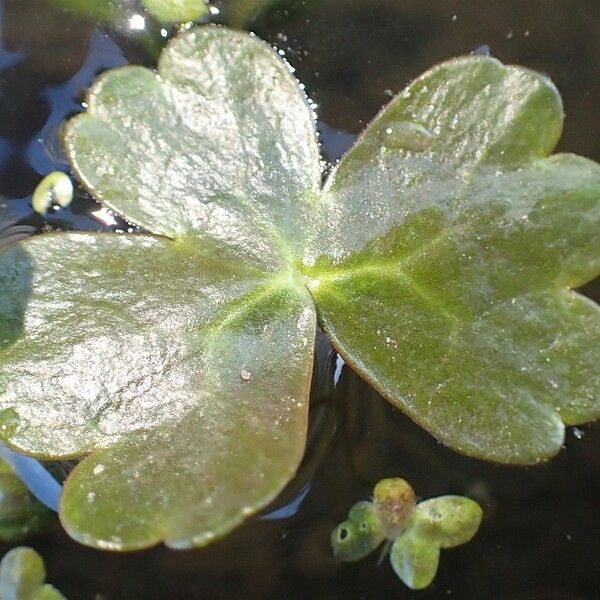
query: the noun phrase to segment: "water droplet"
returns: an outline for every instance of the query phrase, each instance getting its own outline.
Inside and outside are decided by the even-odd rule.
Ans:
[[[96,475],[101,474],[105,469],[105,465],[101,464],[98,464],[95,468],[94,466],[93,473]]]
[[[584,435],[584,431],[580,429],[577,427],[573,427],[572,430],[573,435],[578,439],[582,439]]]
[[[383,131],[383,141],[386,148],[397,149],[404,149],[409,151],[420,152],[426,150],[435,138],[433,134],[425,128],[415,123],[404,121],[389,124]]]
[[[248,370],[244,369],[242,369],[240,375],[241,379],[244,381],[249,381],[251,378],[251,374]]]
[[[321,283],[319,279],[309,279],[305,282],[309,290],[315,290],[319,287]]]
[[[96,497],[96,493],[94,492],[89,492],[87,495],[87,500],[89,503],[93,503]]]
[[[143,16],[139,14],[134,14],[136,15],[131,16],[129,20],[129,28],[132,30],[140,31],[144,30],[146,25],[145,20]]]
[[[491,56],[491,49],[489,45],[485,44],[480,46],[479,46],[472,51],[472,54],[480,55],[485,56]]]
[[[304,256],[302,262],[304,266],[309,267],[313,267],[315,264],[315,260],[314,256],[310,255]]]

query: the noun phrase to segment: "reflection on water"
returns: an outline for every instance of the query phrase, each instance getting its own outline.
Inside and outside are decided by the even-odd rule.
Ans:
[[[600,426],[579,427],[567,436],[566,449],[547,466],[522,469],[499,467],[459,456],[445,448],[385,402],[331,355],[325,343],[319,352],[311,414],[311,437],[306,458],[297,477],[261,518],[255,518],[223,540],[203,550],[176,554],[161,548],[126,556],[106,554],[80,547],[62,534],[37,538],[32,543],[45,556],[51,580],[71,599],[101,597],[121,600],[131,598],[298,598],[335,599],[416,597],[401,586],[390,569],[377,569],[370,560],[343,566],[332,559],[328,535],[353,503],[367,497],[376,481],[388,476],[404,476],[426,497],[450,493],[470,495],[484,506],[486,520],[474,542],[446,556],[434,585],[418,597],[553,599],[598,597],[600,582],[597,533],[600,529]],[[533,2],[510,0],[501,3],[365,0],[281,1],[282,9],[273,8],[251,22],[257,33],[273,44],[280,44],[318,106],[322,149],[332,163],[347,149],[366,122],[407,81],[438,60],[488,46],[504,61],[523,63],[550,74],[564,94],[568,113],[562,148],[600,160],[600,121],[596,118],[600,86],[597,58],[600,52],[600,15],[597,0]],[[0,0],[0,246],[47,227],[126,230],[128,224],[106,211],[79,189],[72,205],[42,217],[32,213],[30,195],[44,173],[67,169],[56,137],[65,118],[81,110],[84,90],[101,70],[127,62],[154,65],[157,44],[163,45],[168,32],[152,25],[137,33],[128,27],[97,27],[51,8],[50,0]],[[599,298],[597,284],[586,287],[586,292]]]
[[[67,160],[59,142],[60,127],[68,118],[84,109],[82,101],[84,94],[100,72],[109,68],[124,65],[127,61],[118,45],[106,34],[95,31],[91,40],[87,57],[84,64],[72,78],[65,82],[58,85],[45,87],[40,95],[48,102],[50,112],[42,129],[36,133],[34,138],[27,147],[26,157],[30,165],[41,175],[45,175],[52,171],[67,168]]]

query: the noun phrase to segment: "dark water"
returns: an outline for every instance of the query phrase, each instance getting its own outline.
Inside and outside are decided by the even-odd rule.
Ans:
[[[201,551],[174,552],[159,548],[126,556],[104,553],[81,547],[59,532],[30,540],[47,560],[49,579],[71,599],[320,598],[405,598],[594,599],[600,596],[600,426],[582,427],[582,439],[569,430],[564,451],[548,465],[532,468],[506,468],[479,462],[448,451],[374,393],[346,369],[335,392],[316,394],[313,400],[313,433],[307,458],[297,480],[272,509],[278,509],[302,492],[307,494],[295,515],[285,520],[252,520],[223,540]],[[437,61],[486,46],[503,61],[521,63],[549,74],[563,93],[568,118],[560,148],[600,160],[600,3],[596,0],[506,0],[499,2],[424,0],[309,0],[287,2],[250,24],[259,35],[284,49],[318,107],[324,154],[330,160],[336,160],[383,103],[413,77]],[[68,169],[55,138],[63,119],[80,110],[86,88],[103,69],[128,62],[153,65],[162,39],[157,29],[137,34],[124,27],[99,27],[52,9],[50,0],[0,0],[0,230],[11,222],[36,228],[127,229],[125,222],[104,226],[92,215],[99,207],[81,191],[73,205],[44,219],[32,213],[29,196],[42,176],[53,169]],[[387,562],[377,568],[376,556],[348,566],[334,562],[330,553],[328,535],[355,501],[367,498],[374,483],[384,476],[406,476],[422,497],[451,493],[471,495],[485,507],[485,521],[479,534],[469,545],[443,553],[437,581],[425,592],[411,593],[397,580]],[[585,288],[588,295],[600,299],[598,282]],[[316,388],[327,389],[322,376]]]

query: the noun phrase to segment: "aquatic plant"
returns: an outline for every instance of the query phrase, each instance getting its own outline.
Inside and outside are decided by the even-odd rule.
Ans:
[[[34,191],[32,198],[32,206],[35,212],[44,214],[50,207],[54,203],[61,207],[66,207],[72,202],[74,190],[73,185],[69,177],[65,173],[58,171],[54,171],[43,178]]]
[[[429,586],[435,577],[438,567],[441,549],[459,546],[471,540],[479,529],[482,517],[482,508],[474,501],[463,496],[448,495],[430,499],[417,503],[414,490],[408,482],[400,478],[383,479],[374,487],[373,501],[361,501],[350,509],[348,519],[337,526],[330,537],[335,558],[350,562],[360,560],[372,552],[385,541],[384,554],[390,552],[390,562],[396,574],[409,588],[417,590]]]
[[[196,20],[207,14],[209,8],[207,0],[141,0],[142,6],[158,21],[164,23],[182,23]],[[133,14],[133,6],[124,5],[118,0],[50,0],[60,7],[86,16],[101,22],[118,22],[126,16]]]
[[[143,4],[150,14],[159,21],[165,23],[174,22],[178,22],[182,23],[190,21],[194,21],[205,15],[208,11],[208,4],[207,0],[142,0]]]
[[[19,541],[29,536],[46,530],[56,523],[55,513],[51,512],[35,499],[26,486],[5,461],[0,459],[0,540],[7,542]]]
[[[31,548],[23,547],[17,547],[8,552],[2,559],[0,563],[0,599],[5,600],[65,600],[64,596],[53,586],[45,583],[46,574],[43,560],[39,554]]]
[[[163,541],[175,549],[207,544],[270,502],[293,476],[304,451],[315,329],[318,322],[342,357],[379,392],[451,448],[478,458],[514,464],[537,463],[555,454],[563,444],[565,426],[598,418],[599,308],[572,290],[600,273],[600,166],[570,153],[548,157],[561,135],[563,111],[559,94],[548,78],[521,67],[508,67],[486,56],[467,56],[440,64],[417,79],[379,114],[321,187],[322,167],[312,111],[290,69],[270,47],[253,36],[216,27],[202,27],[180,34],[163,52],[156,72],[132,65],[103,74],[90,91],[87,112],[71,120],[64,141],[75,174],[95,198],[147,232],[141,235],[62,233],[35,237],[0,253],[0,435],[13,449],[42,458],[83,457],[67,480],[61,502],[62,523],[75,539],[105,549],[136,549]]]

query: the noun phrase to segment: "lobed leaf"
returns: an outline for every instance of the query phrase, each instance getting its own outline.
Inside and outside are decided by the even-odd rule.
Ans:
[[[44,583],[46,574],[44,563],[40,555],[31,548],[23,547],[17,547],[8,552],[2,559],[0,563],[0,597],[4,600],[65,600],[63,595],[51,585]]]
[[[591,161],[568,154],[545,158],[557,141],[563,123],[560,97],[549,80],[524,68],[506,67],[489,57],[471,56],[444,63],[419,78],[385,108],[335,170],[326,185],[323,210],[328,222],[314,246],[324,248],[308,272],[321,324],[347,362],[396,405],[449,446],[476,457],[508,463],[533,463],[557,453],[564,440],[564,425],[594,420],[600,415],[598,361],[600,314],[598,307],[570,290],[600,273],[600,167]]]
[[[312,194],[320,173],[312,116],[292,77],[273,51],[254,37],[207,27],[181,36],[161,58],[161,77],[137,66],[114,70],[103,76],[90,94],[90,113],[72,121],[66,141],[75,168],[97,195],[161,237],[66,233],[37,237],[0,254],[0,330],[7,330],[1,358],[0,395],[2,434],[12,447],[40,457],[87,457],[68,478],[61,503],[61,521],[72,536],[88,544],[113,549],[137,549],[163,540],[173,548],[206,544],[267,504],[289,481],[301,459],[305,440],[316,316],[309,295],[300,278],[282,257],[289,251],[265,213],[282,216]],[[314,173],[296,174],[296,161],[314,157]],[[246,156],[248,171],[260,160],[261,176],[249,176],[234,163]],[[246,59],[256,60],[258,72],[241,67]],[[227,82],[227,89],[215,88],[214,81]],[[101,144],[115,135],[123,142]],[[124,131],[111,126],[122,118]],[[120,160],[125,150],[130,161]]]
[[[439,544],[441,548],[451,548],[466,543],[471,540],[478,530],[482,520],[483,512],[479,504],[469,498],[461,496],[448,495],[434,498],[420,502],[415,510],[413,527],[419,530],[420,535]]]
[[[75,117],[67,127],[65,145],[76,174],[95,197],[148,232],[144,235],[54,234],[33,239],[0,253],[0,435],[13,449],[51,458],[88,456],[66,481],[60,516],[71,535],[88,544],[115,549],[141,548],[163,540],[173,547],[199,546],[222,534],[271,500],[295,472],[303,451],[316,317],[341,355],[381,393],[449,446],[474,456],[507,463],[534,463],[553,455],[563,443],[565,423],[576,424],[599,417],[599,307],[570,290],[600,273],[600,166],[567,153],[547,158],[560,136],[563,114],[559,94],[546,77],[484,57],[470,56],[443,63],[417,79],[380,114],[330,176],[323,189],[313,115],[298,84],[275,52],[253,36],[213,26],[181,33],[163,52],[156,72],[131,65],[103,74],[89,93],[87,113]]]

